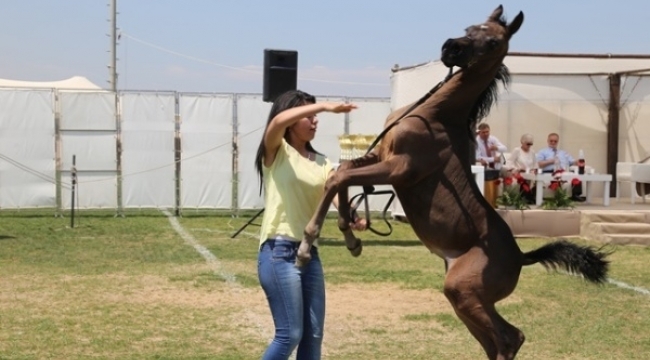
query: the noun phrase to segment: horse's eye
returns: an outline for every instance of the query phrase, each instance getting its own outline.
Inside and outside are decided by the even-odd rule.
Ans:
[[[494,39],[490,39],[488,42],[488,46],[491,48],[493,48],[497,47],[499,43],[498,40]]]

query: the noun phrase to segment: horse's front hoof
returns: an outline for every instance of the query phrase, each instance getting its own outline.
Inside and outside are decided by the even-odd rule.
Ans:
[[[309,253],[303,254],[302,255],[299,249],[298,252],[296,256],[295,266],[299,268],[301,268],[306,265],[311,261],[311,256]]]
[[[357,239],[354,247],[352,248],[348,247],[348,249],[353,257],[357,257],[361,255],[362,251],[362,244],[361,240]]]

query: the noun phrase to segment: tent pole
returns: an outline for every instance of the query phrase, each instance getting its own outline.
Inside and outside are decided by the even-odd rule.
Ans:
[[[618,160],[619,137],[620,121],[620,101],[621,79],[621,75],[617,73],[609,75],[609,103],[608,112],[607,135],[607,174],[614,174],[613,180],[610,184],[610,194],[616,194],[616,189],[617,183],[616,164]]]

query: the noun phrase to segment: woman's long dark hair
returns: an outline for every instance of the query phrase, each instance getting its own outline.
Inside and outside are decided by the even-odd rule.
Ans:
[[[308,104],[312,104],[316,103],[316,98],[308,93],[298,90],[292,90],[284,93],[275,100],[270,111],[264,131],[257,152],[255,160],[255,165],[260,181],[260,194],[262,193],[263,185],[263,160],[265,144],[264,143],[264,137],[271,121],[280,113],[288,109]],[[316,152],[309,141],[305,147],[310,151],[316,153]],[[288,129],[286,129],[284,135],[285,140],[288,141],[289,139]]]

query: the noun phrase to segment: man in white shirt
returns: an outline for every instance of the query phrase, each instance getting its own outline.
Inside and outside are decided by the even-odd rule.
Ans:
[[[507,147],[500,142],[496,137],[490,135],[490,126],[486,123],[482,123],[478,125],[478,134],[476,138],[476,161],[481,163],[482,165],[491,168],[495,168],[494,163],[500,161],[501,154],[507,151]]]

